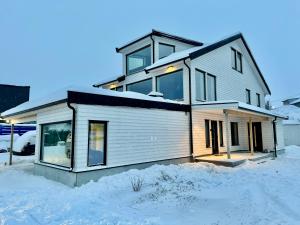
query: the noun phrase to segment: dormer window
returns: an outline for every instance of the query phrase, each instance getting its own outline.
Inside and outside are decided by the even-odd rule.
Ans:
[[[232,67],[233,69],[241,73],[242,73],[242,54],[240,52],[233,48],[231,48],[231,53]]]
[[[166,57],[175,52],[175,46],[173,45],[171,45],[163,43],[159,43],[159,59]]]
[[[127,55],[126,56],[126,67],[127,75],[130,75],[141,71],[146,67],[150,65],[151,65],[151,45],[147,45],[149,46],[144,47],[133,52]]]

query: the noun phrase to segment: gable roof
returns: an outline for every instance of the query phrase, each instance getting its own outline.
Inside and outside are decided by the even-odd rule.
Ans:
[[[196,46],[200,46],[204,44],[203,43],[198,41],[193,40],[185,38],[175,35],[174,35],[164,32],[152,29],[152,31],[143,36],[136,39],[118,48],[116,48],[116,52],[120,52],[123,49],[129,46],[146,38],[153,35],[155,36],[168,38],[171,39],[188,44]]]
[[[173,60],[174,53],[160,60],[164,60],[164,63],[160,63],[163,62],[159,60],[152,64],[152,65],[145,68],[145,72],[148,73],[149,71],[175,62],[189,58],[192,60],[212,51],[221,47],[229,43],[238,39],[241,39],[247,50],[253,63],[259,74],[269,94],[271,94],[270,88],[269,87],[265,80],[263,75],[257,64],[251,51],[242,34],[243,33],[237,33],[214,43],[206,45],[199,47],[199,49],[195,48],[192,48],[196,51],[192,51],[187,54],[181,54],[180,57],[176,57],[176,60]]]

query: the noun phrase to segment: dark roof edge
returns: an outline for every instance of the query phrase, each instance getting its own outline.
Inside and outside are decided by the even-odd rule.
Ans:
[[[127,76],[123,75],[117,78],[106,82],[94,84],[91,86],[96,87],[100,87],[100,86],[108,84],[112,82],[116,81],[120,82],[125,80],[126,77]]]
[[[203,55],[207,53],[225,45],[240,38],[241,38],[252,60],[260,76],[270,95],[271,95],[271,91],[261,71],[258,66],[250,49],[242,34],[243,33],[239,33],[234,35],[217,42],[206,47],[200,49],[200,50],[190,53],[190,56],[191,60]]]
[[[156,36],[168,38],[181,42],[192,45],[197,46],[201,46],[204,44],[201,42],[185,38],[175,35],[174,35],[167,33],[163,32],[153,29],[151,29],[153,30],[149,33],[139,38],[124,45],[118,48],[116,48],[116,52],[120,52],[123,49],[144,39],[148,37],[153,35]]]
[[[183,61],[189,58],[190,57],[184,57],[170,62],[168,62],[164,64],[151,68],[147,70],[148,69],[144,69],[144,70],[146,73],[147,75],[149,72],[150,71],[155,70],[155,69],[166,66],[170,64],[176,63],[182,61]]]
[[[30,88],[30,86],[28,85],[19,85],[5,84],[1,84],[0,82],[0,86],[6,86],[13,87],[17,87]]]
[[[155,101],[139,99],[129,98],[116,96],[98,95],[100,94],[85,93],[73,91],[68,91],[68,99],[69,103],[92,105],[118,106],[137,107],[137,108],[160,109],[175,111],[186,111],[184,112],[190,111],[190,106],[188,105],[172,103]]]
[[[67,99],[63,99],[56,101],[42,105],[35,107],[25,110],[10,114],[3,116],[1,115],[4,119],[9,117],[14,116],[21,114],[22,114],[33,111],[41,109],[55,105],[67,102]]]
[[[258,114],[261,114],[273,117],[278,117],[279,118],[286,119],[286,117],[278,115],[275,115],[271,113],[270,114],[268,113],[258,111],[247,108],[246,107],[238,106],[238,108],[244,110],[254,112]]]

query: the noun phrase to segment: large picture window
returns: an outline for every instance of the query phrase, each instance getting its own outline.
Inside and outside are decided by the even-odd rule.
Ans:
[[[127,75],[130,75],[138,72],[143,70],[146,67],[150,65],[151,65],[151,47],[150,45],[135,51],[131,53],[126,56],[126,61]]]
[[[206,89],[205,85],[206,87],[205,80],[205,72],[203,72],[199,70],[196,69],[195,73],[196,77],[195,76],[196,82],[196,100],[199,101],[205,101],[206,97]]]
[[[175,46],[173,45],[165,44],[163,43],[159,43],[159,59],[166,57],[175,52]]]
[[[127,87],[127,91],[131,91],[140,93],[148,95],[152,90],[152,79],[149,79],[141,81],[135,83],[129,84],[125,87]]]
[[[239,140],[238,127],[238,123],[236,122],[231,122],[231,136],[232,146],[238,146],[239,144]]]
[[[71,150],[72,152],[71,145],[72,140],[71,127],[71,121],[67,121],[65,122],[61,122],[46,124],[41,125],[41,145],[40,160],[43,162],[57,165],[67,167],[71,167]]]
[[[157,77],[156,81],[157,91],[163,94],[163,98],[173,100],[179,100],[179,101],[183,100],[183,71],[181,70],[163,75]]]
[[[89,124],[89,130],[88,151],[88,166],[105,165],[106,163],[106,136],[107,124],[106,122],[94,121],[90,121]]]

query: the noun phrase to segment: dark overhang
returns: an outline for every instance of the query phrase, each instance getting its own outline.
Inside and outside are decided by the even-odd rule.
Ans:
[[[171,39],[184,43],[189,44],[195,46],[201,46],[204,44],[201,42],[185,38],[175,35],[174,35],[167,33],[152,29],[153,30],[149,33],[139,38],[124,45],[118,48],[116,48],[116,52],[120,52],[123,49],[144,39],[153,35],[154,36],[163,37]]]
[[[103,85],[105,85],[111,83],[115,81],[121,82],[125,80],[126,76],[125,75],[121,75],[121,76],[115,79],[114,79],[101,83],[94,84],[93,87],[99,87]]]
[[[175,111],[183,111],[188,112],[190,109],[190,105],[172,103],[147,100],[130,98],[115,96],[110,96],[97,94],[77,92],[73,91],[68,91],[68,99],[69,103],[81,104],[92,105],[118,106],[125,106],[129,107],[160,109]]]

